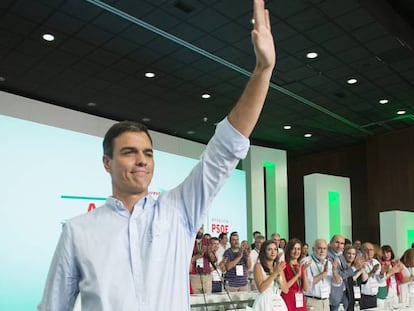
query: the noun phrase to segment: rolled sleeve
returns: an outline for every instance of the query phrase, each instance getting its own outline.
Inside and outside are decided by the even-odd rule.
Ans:
[[[246,157],[249,150],[250,143],[249,139],[244,136],[233,127],[230,123],[226,117],[217,125],[216,132],[215,134],[220,143],[228,149],[228,151],[239,159],[243,159]]]

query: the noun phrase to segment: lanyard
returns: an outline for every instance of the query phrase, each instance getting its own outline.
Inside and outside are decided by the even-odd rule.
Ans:
[[[295,264],[298,266],[298,269],[296,270],[293,264],[290,263],[290,266],[295,275],[299,274],[301,273],[299,264]],[[300,274],[296,281],[299,291],[301,288],[301,276]]]
[[[367,273],[370,273],[372,270],[374,266],[374,263],[373,265],[372,260],[371,260],[366,264],[366,268],[365,269]]]
[[[319,274],[322,273],[324,268],[320,269],[319,264],[320,266],[320,263],[314,255],[312,253],[311,258],[312,258],[314,262],[316,267],[317,267]],[[324,281],[324,277],[322,277],[322,282]],[[323,265],[322,263],[321,265]]]

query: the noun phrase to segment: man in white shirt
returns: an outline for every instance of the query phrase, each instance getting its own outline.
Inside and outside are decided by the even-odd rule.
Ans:
[[[254,249],[250,252],[250,256],[251,266],[249,270],[249,275],[250,289],[253,290],[257,290],[257,288],[254,279],[254,267],[258,260],[258,258],[260,251],[261,246],[265,240],[264,236],[260,235],[256,235],[254,245]]]
[[[221,233],[220,233],[218,238],[219,240],[218,256],[219,254],[220,258],[222,258],[225,251],[227,249],[230,247],[230,243],[228,241],[228,234],[223,232]]]
[[[329,301],[329,297],[331,289],[331,286],[342,286],[342,280],[337,270],[338,261],[333,261],[333,263],[326,259],[328,246],[326,240],[322,239],[316,239],[313,248],[313,254],[301,260],[311,264],[307,270],[307,274],[310,287],[308,291],[305,292],[307,310],[320,311],[330,311]]]
[[[127,311],[136,310],[157,311],[167,309],[177,311],[190,310],[188,269],[195,236],[207,213],[213,198],[241,159],[245,158],[249,148],[248,138],[256,125],[264,104],[276,59],[273,39],[270,28],[269,12],[264,9],[264,0],[254,0],[254,23],[251,36],[256,56],[256,65],[241,96],[226,118],[218,124],[216,131],[199,162],[187,178],[176,188],[163,192],[156,201],[149,193],[148,188],[153,175],[154,165],[152,141],[145,126],[135,122],[122,122],[114,124],[105,135],[103,162],[105,170],[110,174],[112,183],[112,196],[108,198],[105,204],[93,211],[70,220],[65,224],[51,264],[42,300],[37,311],[55,310],[66,311],[72,310],[76,297],[81,293],[82,311]]]
[[[361,285],[361,291],[360,308],[362,309],[377,308],[377,295],[380,282],[384,279],[385,275],[384,271],[381,271],[381,265],[379,261],[374,258],[375,253],[375,249],[372,243],[367,242],[362,244],[361,248],[362,256],[364,259],[364,264],[365,270],[368,275],[368,279],[366,283]]]
[[[277,248],[278,248],[278,253],[279,261],[285,261],[285,258],[284,251],[280,246],[281,237],[279,233],[273,233],[271,236],[271,240],[275,243]]]

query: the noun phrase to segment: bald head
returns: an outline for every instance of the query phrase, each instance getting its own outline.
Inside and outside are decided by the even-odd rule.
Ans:
[[[331,240],[329,246],[333,249],[335,253],[340,254],[343,252],[345,244],[345,237],[341,235],[337,234],[338,235],[334,235]]]

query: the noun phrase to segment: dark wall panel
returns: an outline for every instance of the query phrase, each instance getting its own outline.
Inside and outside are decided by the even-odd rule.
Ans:
[[[312,173],[320,173],[340,176],[351,177],[351,201],[353,228],[353,239],[358,239],[379,243],[379,212],[389,210],[397,210],[414,211],[414,127],[404,130],[375,137],[368,139],[366,143],[331,152],[310,155],[293,159],[288,158],[288,188],[290,237],[297,237],[303,240],[305,235],[304,222],[304,207],[303,176]],[[314,241],[306,241],[310,244]]]

